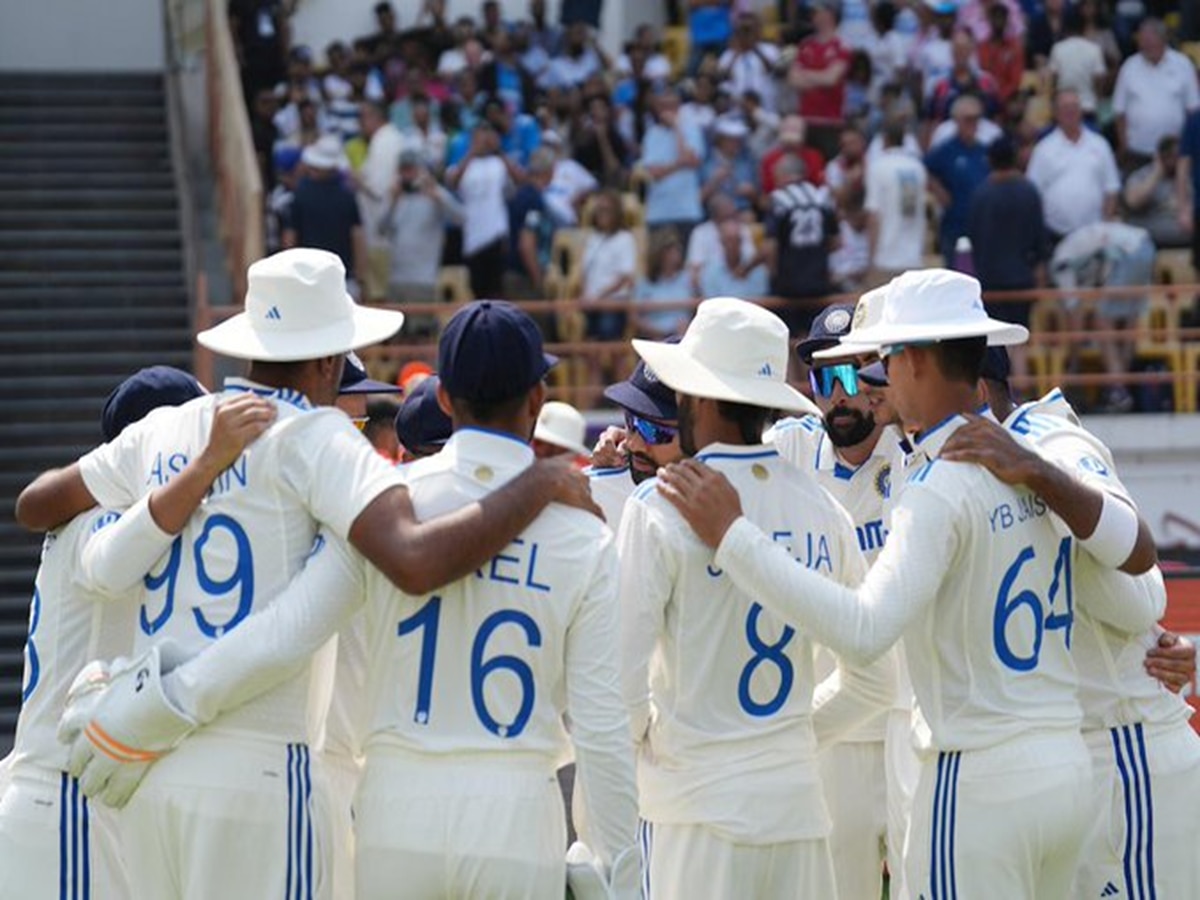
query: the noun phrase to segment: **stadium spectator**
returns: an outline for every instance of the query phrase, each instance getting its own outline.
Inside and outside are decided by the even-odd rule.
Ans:
[[[951,42],[956,22],[957,4],[952,0],[926,0],[918,8],[920,14],[926,17],[926,23],[917,38],[912,50],[910,65],[918,99],[923,103],[928,101],[936,84],[943,78],[949,75],[953,67],[953,56]]]
[[[601,186],[593,174],[573,159],[563,154],[563,139],[554,131],[543,132],[541,150],[545,150],[552,162],[552,176],[545,190],[545,200],[546,206],[556,225],[575,227],[578,223],[578,212],[587,198]]]
[[[360,39],[374,64],[382,68],[391,60],[402,55],[402,36],[397,27],[396,12],[388,0],[382,0],[374,6],[373,10],[377,26],[377,31]]]
[[[777,142],[781,118],[777,112],[763,106],[761,99],[755,91],[749,90],[740,96],[738,113],[746,124],[750,132],[747,142],[747,147],[756,164]],[[758,175],[756,166],[755,178]]]
[[[495,97],[488,97],[482,104],[479,124],[486,124],[498,138],[501,151],[505,156],[521,166],[527,165],[531,155],[541,144],[541,131],[536,120],[530,115],[512,113],[503,101]],[[449,141],[447,152],[447,165],[456,165],[468,152],[473,139],[470,128],[465,127]]]
[[[746,147],[748,129],[740,119],[728,116],[722,118],[716,125],[709,155],[701,169],[701,200],[706,203],[709,198],[719,193],[732,198],[739,212],[747,213],[752,212],[756,205],[758,193],[753,162]]]
[[[980,68],[992,77],[1000,105],[1006,105],[1019,91],[1025,68],[1024,48],[1021,29],[1013,29],[1012,24],[1013,16],[1011,7],[1000,0],[996,0],[987,8],[988,31],[984,36],[974,32],[978,43],[978,60]]]
[[[252,142],[259,165],[264,190],[269,191],[274,184],[273,152],[280,135],[274,121],[276,109],[276,101],[273,89],[261,88],[255,93],[250,122]]]
[[[603,56],[603,52],[587,25],[581,22],[576,22],[567,27],[562,51],[552,59],[546,75],[547,87],[563,90],[581,87],[591,76],[610,66],[611,62]]]
[[[552,23],[547,20],[545,0],[530,0],[529,6],[530,28],[530,45],[538,47],[549,57],[556,56],[562,43],[563,35],[562,28]]]
[[[935,83],[926,106],[926,125],[930,132],[935,125],[950,117],[951,110],[958,98],[968,95],[976,97],[983,104],[983,114],[989,118],[995,116],[999,109],[998,90],[994,79],[985,71],[978,71],[975,67],[975,45],[970,33],[964,30],[957,30],[951,40],[952,66],[950,73]]]
[[[619,189],[624,187],[628,178],[629,147],[616,124],[611,100],[607,95],[597,95],[588,100],[587,114],[573,138],[575,160],[596,177],[604,187]]]
[[[624,300],[631,297],[638,268],[638,252],[635,239],[631,232],[622,227],[622,211],[620,196],[610,190],[598,194],[593,208],[592,227],[587,236],[581,262],[583,306],[600,301]],[[617,311],[592,311],[587,313],[586,333],[590,337],[605,340],[617,340],[624,334],[626,322],[625,314]]]
[[[695,76],[706,56],[719,57],[728,44],[732,30],[731,0],[693,0],[689,3],[688,22],[690,54],[687,64],[687,75]]]
[[[1147,229],[1157,249],[1190,246],[1190,236],[1181,224],[1179,201],[1176,183],[1179,157],[1180,139],[1174,136],[1166,136],[1160,139],[1153,161],[1130,174],[1121,193],[1126,213],[1123,218],[1126,224]]]
[[[747,266],[742,261],[741,226],[737,221],[726,221],[719,226],[720,253],[706,261],[700,276],[700,295],[704,297],[737,297],[750,300],[766,296],[768,292],[768,275],[765,265],[756,260]]]
[[[810,141],[827,156],[831,155],[836,147],[837,133],[842,121],[845,102],[846,79],[850,60],[850,51],[837,35],[838,15],[836,0],[816,0],[811,5],[813,33],[800,42],[796,52],[795,61],[788,77],[790,85],[799,93],[799,113],[807,121]]]
[[[865,286],[870,270],[871,253],[868,215],[865,209],[862,185],[842,195],[838,200],[838,222],[839,226],[838,247],[830,254],[830,275],[836,290],[843,293],[859,292]]]
[[[923,161],[929,176],[929,188],[942,209],[939,231],[938,246],[948,268],[952,266],[956,241],[966,233],[967,214],[972,194],[988,175],[986,148],[978,137],[980,121],[983,115],[983,105],[974,95],[966,94],[956,100],[950,112],[955,126],[954,136],[930,150]]]
[[[509,233],[508,212],[505,197],[510,187],[522,179],[523,173],[501,150],[500,137],[489,122],[481,122],[471,134],[471,145],[464,160],[446,170],[448,186],[457,191],[464,204],[463,257],[469,271],[471,288],[475,298],[493,298],[501,295],[503,274],[506,261],[506,243]]]
[[[1110,73],[1116,71],[1120,64],[1121,54],[1114,32],[1110,26],[1104,9],[1098,0],[1082,0],[1076,7],[1083,21],[1082,32],[1083,36],[1097,45],[1101,49],[1106,66]]]
[[[959,27],[970,32],[977,44],[981,47],[990,40],[1009,39],[1021,41],[1025,33],[1025,15],[1019,0],[967,0],[958,8],[957,23]],[[997,7],[1003,9],[1003,14],[998,14]]]
[[[1197,213],[1200,209],[1200,110],[1188,114],[1180,144],[1176,175],[1177,209],[1181,228],[1192,236],[1192,262],[1194,270],[1200,271],[1200,229],[1196,229]]]
[[[403,146],[418,153],[427,167],[435,174],[440,173],[444,167],[447,147],[447,136],[433,115],[431,99],[422,92],[410,97],[411,125],[402,132]]]
[[[282,238],[284,230],[289,227],[291,219],[291,210],[300,174],[300,160],[302,153],[301,149],[288,145],[279,145],[273,153],[273,171],[275,175],[275,182],[266,199],[266,248],[269,255],[282,249]]]
[[[865,48],[870,56],[873,82],[871,99],[873,103],[879,104],[883,86],[897,82],[907,67],[909,46],[907,40],[896,29],[897,7],[891,0],[879,0],[870,7],[870,19],[873,32],[866,42]]]
[[[390,191],[388,206],[381,220],[373,225],[390,246],[390,266],[386,294],[390,302],[432,302],[436,300],[436,288],[447,224],[462,225],[464,209],[460,201],[436,180],[423,156],[415,148],[401,152],[398,163],[398,177]]]
[[[1026,52],[1027,64],[1036,69],[1041,70],[1047,65],[1054,44],[1061,40],[1064,34],[1064,27],[1068,5],[1067,0],[1044,0],[1042,9],[1034,14],[1030,20],[1026,37]]]
[[[1027,168],[1027,175],[1041,194],[1048,235],[1053,246],[1078,228],[1115,216],[1120,180],[1114,155],[1108,143],[1100,136],[1084,127],[1082,106],[1078,93],[1067,90],[1057,92],[1055,99],[1055,128],[1035,146]]]
[[[1166,31],[1161,19],[1147,18],[1137,30],[1138,51],[1123,64],[1118,74],[1113,97],[1113,109],[1116,114],[1117,146],[1122,163],[1131,168],[1146,164],[1153,157],[1160,139],[1166,136],[1179,136],[1188,113],[1200,107],[1200,95],[1195,67],[1187,57],[1167,46]]]
[[[907,133],[903,121],[892,121],[883,126],[883,152],[867,167],[865,207],[868,215],[868,231],[871,272],[868,278],[868,284],[882,284],[901,272],[921,265],[927,228],[926,211],[927,175],[922,161],[904,148]]]
[[[651,238],[646,263],[646,277],[638,281],[633,297],[638,303],[635,309],[635,329],[638,336],[658,340],[682,333],[691,317],[688,309],[654,310],[656,302],[668,302],[685,300],[695,296],[692,278],[684,264],[683,245],[674,231],[660,231]],[[692,237],[700,232],[697,228]]]
[[[261,90],[275,87],[286,76],[285,55],[290,35],[289,9],[291,5],[277,0],[230,0],[228,8],[229,24],[241,73],[241,82],[248,107]]]
[[[305,170],[297,185],[287,226],[282,234],[283,248],[304,247],[324,250],[337,254],[341,259],[347,273],[354,273],[354,283],[350,284],[351,293],[359,293],[367,275],[367,248],[360,212],[353,192],[343,184],[341,172],[346,163],[339,140],[336,135],[327,135],[304,150],[300,160]]]
[[[661,51],[657,34],[653,26],[643,23],[636,28],[633,38],[626,47],[623,53],[618,57],[614,71],[618,78],[634,77],[656,86],[664,85],[671,79],[671,62]]]
[[[1098,97],[1103,88],[1108,71],[1103,52],[1098,44],[1083,35],[1084,20],[1078,11],[1073,9],[1066,12],[1062,39],[1054,44],[1049,57],[1049,70],[1052,75],[1055,91],[1072,90],[1078,94],[1085,120],[1094,124],[1096,119]]]
[[[804,119],[797,115],[788,115],[782,121],[779,128],[778,144],[763,156],[760,163],[760,182],[764,198],[776,189],[775,170],[779,161],[787,156],[801,160],[805,166],[806,180],[819,187],[825,183],[825,166],[824,159],[818,150],[805,145],[807,129]]]
[[[716,80],[712,75],[701,73],[692,80],[692,88],[690,95],[680,108],[679,117],[686,127],[696,128],[707,141],[715,124],[717,117],[716,103],[717,97]]]
[[[548,207],[547,192],[554,174],[555,160],[553,151],[544,147],[533,153],[527,173],[527,179],[517,190],[509,202],[508,216],[510,225],[508,261],[504,282],[504,297],[516,300],[544,298],[545,294],[543,279],[551,257],[555,220]]]
[[[729,45],[718,61],[718,73],[730,86],[735,96],[741,97],[747,91],[755,91],[766,109],[777,110],[777,94],[775,80],[779,73],[781,56],[779,49],[775,44],[762,40],[761,23],[758,14],[751,12],[741,12],[737,18],[737,25]]]
[[[847,126],[842,130],[839,140],[839,154],[829,161],[825,169],[825,182],[838,201],[852,192],[861,192],[865,187],[867,141],[863,132],[855,126]]]
[[[491,35],[491,58],[478,71],[478,83],[480,90],[503,101],[507,109],[516,114],[533,112],[535,101],[533,79],[523,70],[508,31],[500,30]]]
[[[700,294],[700,276],[706,262],[721,254],[720,228],[728,221],[738,222],[741,231],[742,262],[749,262],[755,255],[754,241],[750,227],[738,214],[737,205],[730,196],[723,194],[713,194],[706,203],[707,219],[691,231],[687,242],[686,265],[691,281],[690,293]]]
[[[993,142],[987,150],[991,171],[986,182],[975,191],[968,210],[967,233],[972,245],[975,272],[985,292],[1028,290],[1045,285],[1044,265],[1048,256],[1045,237],[1045,225],[1040,194],[1035,186],[1018,170],[1016,145],[1008,138],[1004,137]],[[1022,301],[995,306],[991,313],[995,318],[1028,326],[1030,302]],[[1014,371],[1021,376],[1028,370],[1025,345],[1009,347]]]
[[[467,16],[456,19],[452,30],[453,46],[443,51],[438,59],[436,71],[439,76],[445,79],[453,79],[469,67],[472,60],[479,61],[482,55],[482,46],[478,41],[475,32],[474,20]],[[474,48],[468,49],[468,44],[474,44]]]
[[[387,111],[383,104],[369,101],[362,105],[360,120],[362,134],[368,142],[366,156],[357,174],[357,195],[362,220],[367,226],[367,242],[369,254],[368,278],[364,286],[364,297],[369,301],[377,301],[386,294],[390,268],[391,242],[377,229],[388,207],[404,143],[403,135],[388,120]]]
[[[669,88],[655,99],[655,124],[647,129],[639,164],[649,180],[645,201],[647,225],[653,228],[672,227],[678,229],[682,240],[702,218],[700,179],[699,171],[705,154],[705,143],[699,132],[679,120],[679,93]]]
[[[796,157],[787,155],[777,163],[775,174],[776,189],[769,197],[770,210],[765,225],[766,238],[764,251],[771,271],[771,293],[776,296],[797,300],[821,297],[830,293],[829,254],[835,248],[838,231],[836,215],[827,189],[816,185],[806,179],[803,161]],[[803,303],[780,312],[793,335],[806,333],[816,309]]]

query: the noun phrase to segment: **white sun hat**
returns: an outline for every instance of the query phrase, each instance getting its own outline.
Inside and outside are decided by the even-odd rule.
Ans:
[[[849,332],[840,337],[840,343],[812,354],[813,359],[821,361],[848,359],[877,352],[878,346],[856,342],[855,338],[863,329],[877,325],[881,320],[884,302],[891,282],[870,290],[861,295],[855,306]]]
[[[301,155],[301,163],[314,168],[327,169],[344,168],[348,167],[348,161],[343,150],[341,139],[336,134],[327,134],[304,148]]]
[[[402,312],[359,307],[346,292],[344,267],[338,255],[321,250],[301,248],[286,250],[256,262],[249,267],[245,311],[197,335],[198,344],[216,353],[240,359],[273,362],[290,362],[338,355],[383,341],[398,332],[405,320]]]
[[[632,342],[636,352],[667,386],[686,395],[734,402],[771,409],[789,410],[821,415],[817,405],[786,383],[789,357],[788,329],[782,320],[772,312],[745,300],[724,297],[703,300],[680,342],[675,344],[636,339]]]
[[[841,339],[843,343],[867,346],[871,349],[922,342],[934,342],[985,336],[990,346],[1021,344],[1028,340],[1029,334],[1025,327],[991,318],[984,308],[978,279],[952,270],[933,268],[905,272],[891,282],[883,298],[878,322],[859,327],[857,309],[852,331]],[[874,312],[872,303],[864,317]]]
[[[533,437],[536,439],[583,456],[591,456],[591,450],[584,443],[587,428],[584,416],[575,408],[569,404],[556,401],[551,401],[544,404],[538,417]]]

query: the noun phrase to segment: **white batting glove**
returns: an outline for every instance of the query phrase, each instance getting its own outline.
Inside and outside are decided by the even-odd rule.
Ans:
[[[566,858],[568,896],[576,900],[641,900],[641,857],[638,845],[632,845],[621,852],[615,861],[611,872],[606,874],[603,865],[587,845],[577,841],[569,848]]]
[[[109,673],[108,685],[90,701],[90,714],[72,742],[68,771],[77,778],[85,795],[119,809],[127,803],[151,765],[162,755],[175,747],[197,724],[175,708],[163,692],[161,678],[177,659],[173,646],[165,644],[151,648],[138,658],[115,660]],[[60,737],[67,722],[65,714]]]

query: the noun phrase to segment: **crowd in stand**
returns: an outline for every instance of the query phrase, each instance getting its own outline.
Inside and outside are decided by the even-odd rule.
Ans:
[[[614,59],[595,38],[599,3],[564,1],[560,23],[549,21],[545,0],[530,0],[526,18],[506,22],[496,0],[484,0],[479,16],[447,21],[443,0],[427,0],[409,22],[386,0],[375,7],[377,32],[324,48],[322,59],[287,40],[287,13],[273,0],[232,0],[230,12],[255,143],[267,191],[270,246],[317,246],[339,253],[365,301],[432,301],[443,265],[465,264],[474,296],[536,299],[564,293],[588,301],[635,300],[635,316],[599,310],[587,315],[586,334],[596,338],[677,333],[688,315],[654,303],[700,296],[811,298],[873,286],[908,268],[936,262],[976,272],[986,291],[1148,283],[1156,249],[1193,245],[1192,159],[1200,152],[1200,94],[1192,59],[1169,46],[1173,35],[1144,3],[1084,0],[805,0],[780,12],[748,0],[694,0],[686,11],[687,49],[668,56],[654,27],[642,25]],[[1138,302],[1115,301],[1086,309],[1098,328],[1122,329],[1141,313]],[[554,274],[555,231],[582,228],[574,271]],[[1109,371],[1127,371],[1132,343],[1111,341],[1101,348]],[[813,310],[801,304],[783,314],[795,331],[805,329]],[[997,306],[999,317],[1028,322],[1029,305]],[[1133,401],[1123,388],[1113,388],[1105,403],[1127,409]],[[1069,324],[1084,327],[1083,306],[1068,312]]]

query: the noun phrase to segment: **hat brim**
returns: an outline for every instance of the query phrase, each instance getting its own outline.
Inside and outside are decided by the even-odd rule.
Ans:
[[[535,428],[533,436],[535,439],[569,451],[581,456],[591,457],[592,450],[579,443],[564,439],[539,426]]]
[[[680,393],[698,397],[741,403],[768,409],[777,409],[821,415],[819,408],[809,399],[784,382],[752,377],[734,376],[713,371],[690,356],[683,344],[669,344],[639,339],[632,341],[635,350],[655,372],[661,381]]]
[[[845,360],[878,353],[879,345],[846,342],[835,344],[825,349],[812,352],[812,360],[817,361]]]
[[[403,387],[367,378],[339,390],[339,395],[369,394],[394,394],[403,393]]]
[[[678,414],[676,405],[672,403],[668,406],[655,400],[643,391],[628,382],[619,382],[604,389],[604,396],[618,405],[641,418],[659,421],[672,422],[677,420]]]
[[[405,321],[403,312],[370,308],[354,305],[352,317],[317,328],[301,330],[270,330],[255,329],[247,313],[243,312],[197,335],[197,343],[219,355],[246,360],[269,362],[292,362],[344,354],[350,351],[382,342],[399,331]]]
[[[877,351],[881,347],[908,343],[933,342],[980,337],[986,337],[989,346],[1006,346],[1024,343],[1029,339],[1028,329],[1023,326],[988,318],[978,321],[942,325],[920,324],[907,325],[887,323],[861,329],[844,337],[841,343],[869,348],[865,352]]]

